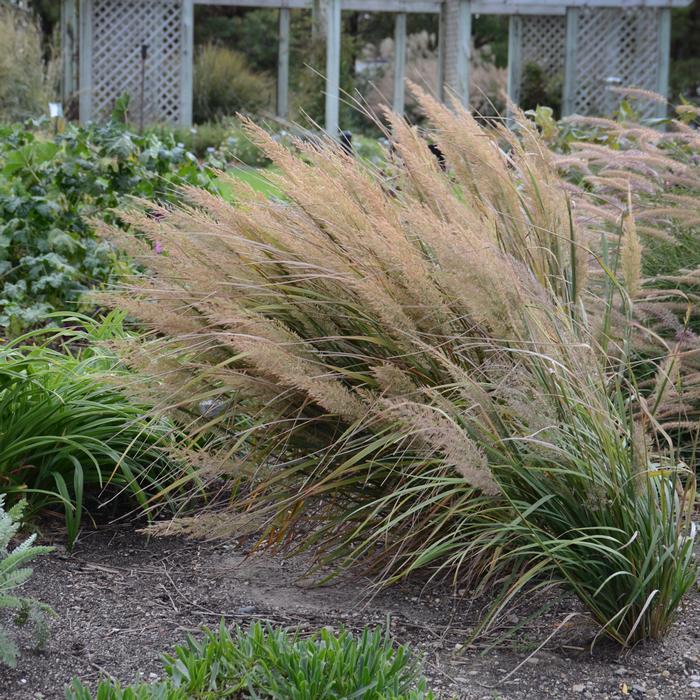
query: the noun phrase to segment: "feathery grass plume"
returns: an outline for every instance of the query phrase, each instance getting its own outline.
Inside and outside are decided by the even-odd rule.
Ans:
[[[639,100],[663,104],[667,104],[667,98],[653,91],[634,87],[629,87],[614,86],[609,89],[614,93],[630,99]]]
[[[594,338],[606,308],[582,270],[616,285],[589,249],[592,232],[574,218],[551,154],[522,116],[519,134],[482,128],[457,104],[452,112],[416,90],[446,159],[447,171],[440,169],[421,135],[397,116],[390,116],[394,143],[391,181],[332,144],[300,144],[293,154],[249,122],[246,129],[280,171],[273,178],[285,200],[266,201],[241,183],[231,182],[235,204],[192,188],[183,192],[183,205],[165,215],[158,233],[166,252],[146,260],[153,276],[133,279],[110,297],[156,331],[143,350],[179,362],[193,390],[190,409],[177,396],[176,409],[195,411],[202,398],[216,397],[226,408],[206,422],[209,430],[219,428],[217,446],[231,457],[220,473],[245,479],[245,487],[234,491],[229,512],[209,511],[172,526],[199,535],[240,533],[247,513],[255,524],[268,523],[260,542],[315,548],[320,564],[370,567],[387,583],[420,568],[474,582],[510,581],[502,603],[529,585],[542,588],[561,583],[577,594],[606,634],[624,644],[665,633],[681,597],[694,580],[690,523],[693,479],[660,452],[641,465],[633,437],[639,402],[623,345],[608,357]],[[159,300],[168,300],[161,318],[153,312]],[[115,236],[130,246],[128,234],[116,230]],[[231,417],[242,414],[247,420],[238,427]]]
[[[678,401],[679,397],[679,387],[680,373],[679,369],[680,359],[680,354],[679,347],[677,346],[670,353],[660,366],[656,375],[653,392],[651,395],[652,399],[653,412],[656,414],[660,408],[664,406],[669,399]]]
[[[622,233],[622,240],[620,248],[621,270],[626,290],[630,298],[635,299],[640,291],[640,285],[642,262],[642,247],[637,234],[635,222],[632,210],[632,200],[631,189],[628,184],[628,210],[623,220]]]

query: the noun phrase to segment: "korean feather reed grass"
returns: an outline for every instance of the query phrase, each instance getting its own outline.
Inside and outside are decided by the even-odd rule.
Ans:
[[[161,529],[210,536],[240,533],[245,526],[264,528],[261,542],[313,548],[324,565],[372,567],[386,583],[422,567],[480,586],[506,582],[494,615],[524,588],[562,585],[576,594],[605,634],[624,645],[665,634],[681,597],[694,580],[692,510],[694,479],[659,435],[651,404],[637,391],[627,349],[630,330],[624,325],[612,329],[610,308],[616,295],[616,321],[629,318],[628,296],[592,246],[597,237],[576,221],[550,152],[523,118],[517,137],[504,129],[486,131],[458,104],[451,110],[416,92],[447,162],[444,172],[417,131],[390,115],[393,145],[386,171],[375,171],[332,146],[301,144],[293,155],[249,123],[248,129],[280,171],[271,178],[286,198],[272,203],[239,181],[232,182],[236,205],[197,189],[183,191],[183,205],[154,219],[134,211],[124,216],[164,247],[157,256],[149,243],[115,231],[105,231],[153,272],[100,299],[119,307],[158,332],[157,340],[124,343],[120,352],[131,366],[146,370],[144,387],[181,412],[205,399],[217,408],[191,424],[198,430],[221,428],[221,442],[206,471],[235,481],[231,509],[200,512]],[[247,429],[231,430],[232,415],[248,414]]]

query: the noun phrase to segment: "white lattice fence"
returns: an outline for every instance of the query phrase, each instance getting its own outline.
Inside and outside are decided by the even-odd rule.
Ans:
[[[560,12],[558,14],[511,16],[509,23],[509,63],[508,86],[510,98],[516,103],[520,103],[523,97],[523,84],[526,68],[533,64],[541,69],[548,78],[563,78],[565,55],[566,31],[566,16]]]
[[[103,118],[109,114],[119,96],[127,92],[131,97],[129,114],[133,121],[140,122],[143,109],[143,122],[178,122],[180,118],[181,64],[181,33],[182,11],[181,0],[91,0],[92,15],[89,23],[91,35],[91,118]]]
[[[612,85],[641,88],[653,91],[657,89],[659,76],[658,43],[659,11],[653,8],[618,9],[614,8],[581,9],[578,19],[577,44],[577,57],[575,69],[575,86],[574,111],[583,114],[610,114],[619,103],[619,97],[608,88]],[[653,103],[638,103],[646,117],[652,115],[655,108]]]
[[[522,26],[522,38],[521,59],[523,67],[533,62],[551,75],[563,72],[565,52],[566,26],[566,18],[561,15],[527,15],[521,18]]]

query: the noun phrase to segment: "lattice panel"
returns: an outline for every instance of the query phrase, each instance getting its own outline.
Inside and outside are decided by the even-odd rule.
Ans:
[[[117,98],[125,92],[131,96],[129,115],[132,121],[139,122],[143,111],[144,122],[177,122],[180,116],[181,68],[181,25],[182,19],[181,0],[93,0],[92,33],[92,118],[103,118],[109,115]],[[148,56],[142,61],[142,48],[145,44]]]
[[[521,56],[522,66],[532,63],[536,64],[552,76],[559,74],[563,76],[565,53],[566,27],[566,18],[561,15],[526,15],[521,18],[522,33]]]
[[[658,57],[658,32],[659,14],[655,8],[640,8],[628,9],[598,8],[581,10],[578,21],[578,41],[575,86],[575,111],[581,114],[609,114],[617,108],[620,98],[609,89],[610,85],[641,88],[653,91],[657,89],[659,64]],[[639,102],[635,105],[650,117],[654,112],[654,103]]]

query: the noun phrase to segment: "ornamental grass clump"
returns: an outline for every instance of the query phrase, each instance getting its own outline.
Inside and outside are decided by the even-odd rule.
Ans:
[[[576,216],[605,237],[613,250],[621,243],[620,272],[625,281],[628,294],[634,302],[632,310],[635,322],[631,334],[631,344],[638,359],[668,354],[673,357],[675,381],[669,382],[655,409],[655,416],[664,430],[672,437],[685,461],[696,463],[700,423],[700,318],[699,312],[700,286],[700,136],[697,127],[700,109],[688,104],[670,108],[664,129],[653,128],[654,122],[642,118],[636,108],[666,99],[646,91],[627,89],[619,90],[625,96],[615,119],[571,116],[556,124],[545,110],[538,110],[535,117],[555,152],[555,162],[565,178],[577,203]],[[646,373],[637,371],[642,392],[652,393],[656,371],[651,366]],[[630,207],[634,208],[634,225],[620,227],[620,219]]]
[[[166,529],[215,536],[238,533],[246,526],[264,529],[262,542],[314,548],[321,563],[370,567],[388,582],[423,567],[475,583],[507,582],[494,615],[523,588],[562,585],[577,595],[604,633],[624,645],[665,633],[681,598],[695,578],[690,517],[695,481],[660,436],[650,403],[637,391],[628,346],[629,296],[597,250],[598,237],[577,222],[549,151],[523,118],[517,136],[505,129],[485,130],[459,105],[453,112],[418,92],[448,166],[444,172],[419,133],[396,116],[390,116],[393,144],[385,171],[375,171],[334,147],[298,143],[299,154],[292,154],[250,123],[248,129],[280,171],[272,179],[285,198],[271,203],[241,182],[232,182],[235,205],[195,188],[182,191],[188,203],[154,218],[132,212],[126,216],[149,237],[163,242],[164,253],[154,256],[150,244],[112,230],[117,242],[153,271],[101,300],[121,307],[157,332],[157,339],[124,343],[121,352],[132,366],[147,369],[160,402],[194,414],[204,398],[218,409],[190,422],[195,431],[220,429],[221,443],[205,471],[233,482],[232,509],[206,511],[168,525]],[[239,414],[248,416],[245,427],[231,427]]]

